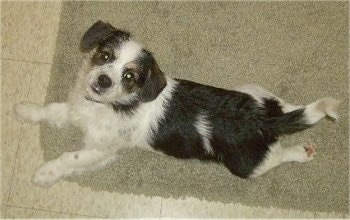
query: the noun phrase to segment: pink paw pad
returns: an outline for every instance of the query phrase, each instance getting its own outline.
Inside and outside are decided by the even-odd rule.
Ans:
[[[311,143],[308,143],[304,145],[304,148],[307,153],[307,157],[311,157],[315,155],[316,154],[315,145]]]

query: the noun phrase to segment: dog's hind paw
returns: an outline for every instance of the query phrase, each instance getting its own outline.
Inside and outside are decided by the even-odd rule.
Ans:
[[[315,145],[313,143],[309,142],[307,143],[303,146],[305,150],[306,154],[306,161],[313,159],[314,155],[316,155]]]
[[[17,116],[17,119],[21,121],[36,122],[40,121],[40,120],[42,116],[42,110],[41,112],[42,107],[36,104],[28,103],[19,103],[14,106],[14,110]]]
[[[339,107],[340,101],[330,97],[326,97],[319,100],[318,107],[329,117],[335,120],[338,120],[339,118],[337,111],[338,107]]]
[[[295,161],[302,163],[307,162],[313,160],[315,155],[316,155],[315,145],[314,144],[309,142],[310,143],[303,144],[305,145],[300,145],[295,147]]]

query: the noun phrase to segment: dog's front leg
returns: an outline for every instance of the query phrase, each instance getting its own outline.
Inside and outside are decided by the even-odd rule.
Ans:
[[[37,104],[27,103],[21,103],[15,105],[14,109],[17,115],[23,120],[36,123],[42,121],[46,121],[50,124],[55,126],[60,127],[66,123],[69,119],[69,113],[70,105],[67,103],[52,103],[45,106],[41,106]]]
[[[111,159],[116,157],[116,155],[110,155],[110,152],[96,150],[94,149],[86,149],[81,151],[69,152],[63,153],[61,156],[54,160],[49,161],[39,168],[32,177],[32,181],[35,185],[46,188],[50,187],[62,178],[62,177],[71,175],[74,171],[81,171],[87,168],[95,167],[99,165],[105,165],[106,161],[110,161]]]

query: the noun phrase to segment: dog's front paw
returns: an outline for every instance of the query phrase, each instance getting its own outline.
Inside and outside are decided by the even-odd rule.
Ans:
[[[37,170],[33,176],[32,179],[32,183],[37,186],[45,188],[49,188],[61,179],[63,175],[62,169],[59,164],[55,161],[51,161],[38,168]]]
[[[14,106],[14,110],[16,114],[18,119],[21,120],[32,122],[39,122],[42,116],[42,110],[41,112],[42,107],[36,104],[28,103],[19,103]]]

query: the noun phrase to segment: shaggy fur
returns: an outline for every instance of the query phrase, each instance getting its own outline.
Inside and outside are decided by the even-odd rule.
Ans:
[[[70,124],[80,127],[85,132],[84,147],[79,151],[63,153],[58,159],[47,162],[37,170],[33,176],[33,183],[42,187],[50,187],[64,176],[90,169],[102,167],[118,158],[118,150],[129,147],[136,147],[164,153],[179,158],[195,158],[223,163],[232,173],[243,178],[256,177],[285,162],[305,162],[313,159],[315,152],[313,144],[299,144],[283,148],[278,141],[279,136],[304,130],[312,126],[327,115],[337,120],[336,108],[340,102],[332,98],[322,98],[306,106],[294,105],[287,103],[270,92],[254,85],[246,85],[234,90],[225,90],[184,80],[168,78],[159,68],[152,54],[132,39],[129,33],[115,28],[108,23],[98,21],[87,30],[80,43],[81,50],[85,56],[76,84],[66,103],[52,103],[46,106],[27,103],[22,103],[15,106],[16,113],[23,119],[33,122],[46,121],[52,125],[60,127]]]

